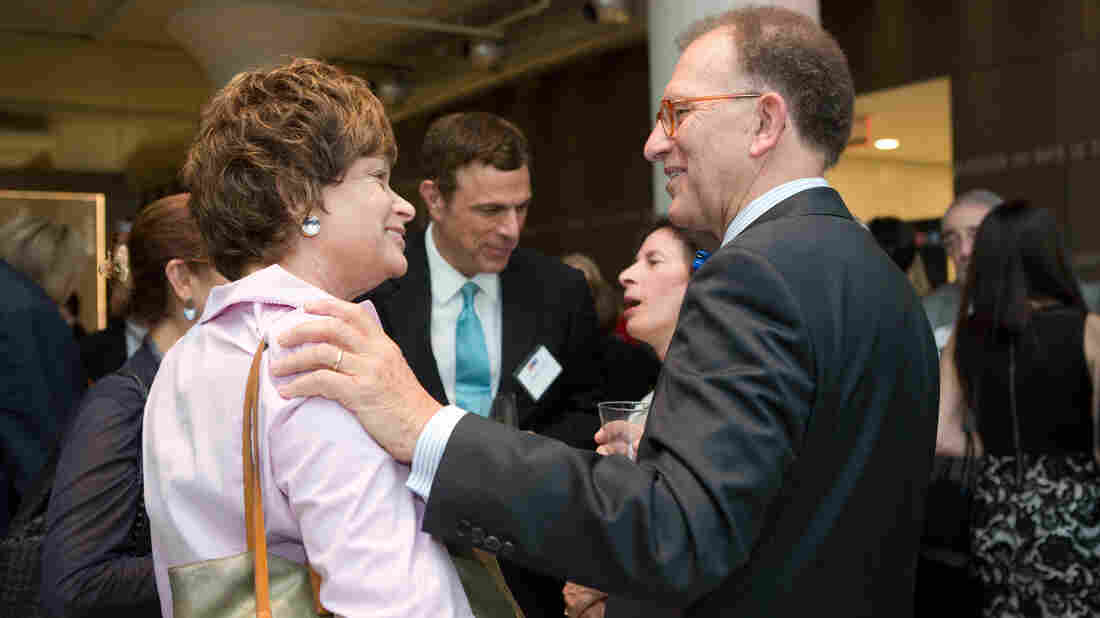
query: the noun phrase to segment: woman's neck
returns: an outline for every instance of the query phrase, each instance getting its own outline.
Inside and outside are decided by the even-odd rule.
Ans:
[[[279,266],[292,275],[338,298],[350,301],[367,290],[350,290],[347,285],[332,273],[338,270],[323,261],[318,255],[298,250],[291,250],[278,262]],[[265,267],[260,266],[247,273],[253,272]]]
[[[651,344],[660,362],[663,363],[667,354],[671,339],[671,332],[668,336],[652,343]]]

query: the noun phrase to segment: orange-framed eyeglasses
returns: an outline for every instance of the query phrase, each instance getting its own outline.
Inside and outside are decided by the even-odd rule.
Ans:
[[[659,111],[656,116],[656,121],[661,124],[667,136],[671,138],[675,136],[676,130],[680,123],[682,113],[692,110],[686,106],[696,103],[711,101],[740,99],[761,97],[762,93],[749,93],[736,93],[698,97],[667,99],[661,99]]]

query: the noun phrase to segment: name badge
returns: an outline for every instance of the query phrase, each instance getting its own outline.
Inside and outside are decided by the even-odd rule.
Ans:
[[[562,367],[544,345],[539,345],[535,350],[515,372],[515,377],[533,399],[537,402],[562,371]]]

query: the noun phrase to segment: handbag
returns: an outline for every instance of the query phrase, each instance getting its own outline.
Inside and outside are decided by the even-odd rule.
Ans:
[[[266,343],[261,341],[254,355],[246,386],[242,431],[242,457],[247,551],[233,556],[187,564],[169,568],[168,575],[173,598],[173,610],[175,618],[243,618],[250,615],[259,618],[298,618],[329,614],[319,603],[320,577],[309,567],[267,552],[262,496],[259,478],[258,448],[259,436],[257,413],[260,362]]]
[[[449,555],[462,584],[473,615],[477,618],[524,618],[524,614],[510,591],[495,556],[475,548],[463,548],[456,546],[448,546]]]
[[[46,516],[63,444],[59,442],[22,501],[5,535],[0,541],[0,616],[18,616],[22,618],[48,618],[49,615],[41,604],[40,595],[42,568],[42,552],[46,531]],[[132,556],[148,556],[151,552],[148,525],[141,492],[136,516],[129,535],[129,550]],[[143,381],[134,372],[119,370],[115,374],[135,380],[143,399],[147,399],[148,391]]]
[[[11,520],[7,533],[0,541],[0,615],[30,618],[47,618],[48,614],[40,604],[39,593],[41,582],[41,557],[46,528],[45,520],[55,472],[61,448],[55,448],[50,458],[21,502],[18,510]]]

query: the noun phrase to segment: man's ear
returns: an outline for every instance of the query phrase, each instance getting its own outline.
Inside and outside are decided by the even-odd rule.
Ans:
[[[419,184],[419,192],[422,199],[426,206],[429,217],[433,220],[437,220],[439,211],[445,206],[444,199],[435,180],[425,179]]]
[[[172,290],[182,304],[193,299],[193,275],[190,269],[184,260],[178,258],[174,258],[165,265],[165,274]]]
[[[786,101],[778,93],[768,92],[761,97],[757,109],[757,115],[758,125],[750,147],[750,156],[759,157],[774,149],[785,131],[789,120]]]

